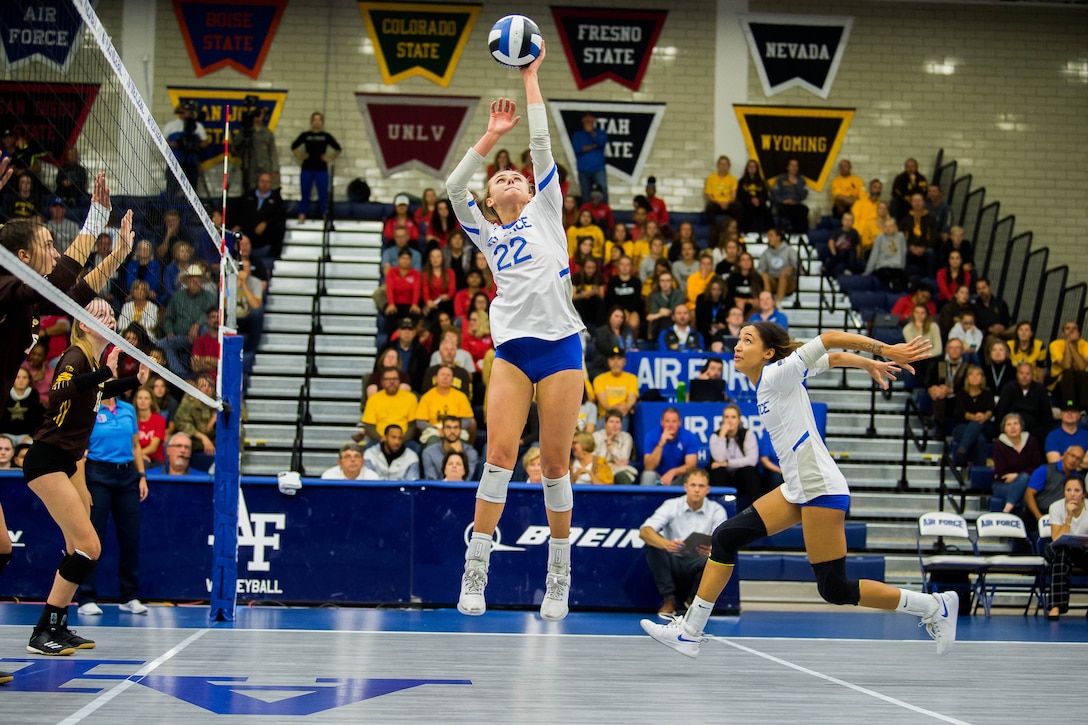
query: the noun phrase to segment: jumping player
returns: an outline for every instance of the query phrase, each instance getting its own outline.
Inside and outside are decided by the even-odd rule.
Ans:
[[[69,655],[76,649],[90,649],[96,645],[93,641],[79,636],[67,627],[67,608],[77,588],[94,569],[102,548],[80,491],[72,480],[87,447],[100,401],[135,388],[147,381],[148,369],[141,365],[137,376],[116,381],[119,348],[113,348],[102,365],[101,360],[108,342],[97,329],[80,322],[72,328],[72,344],[62,355],[57,363],[50,392],[46,419],[33,437],[34,441],[24,460],[23,473],[28,486],[42,501],[64,534],[65,550],[42,614],[27,644],[27,652],[48,655]],[[115,325],[113,312],[107,301],[95,298],[84,308],[112,330]],[[121,235],[131,238],[131,215],[130,211],[122,222]]]
[[[954,592],[922,594],[870,580],[848,580],[846,574],[845,514],[850,498],[848,485],[820,437],[804,383],[806,378],[839,366],[864,369],[885,388],[901,367],[914,373],[909,363],[929,356],[930,343],[921,337],[896,345],[885,345],[864,336],[831,330],[803,345],[791,342],[787,332],[775,323],[759,322],[743,326],[735,351],[735,368],[755,384],[760,416],[781,463],[784,483],[735,517],[720,525],[713,534],[712,549],[696,597],[685,616],[665,625],[642,619],[641,626],[651,637],[691,658],[697,657],[706,624],[716,600],[731,577],[738,550],[757,539],[802,523],[807,555],[815,573],[820,594],[827,602],[899,611],[919,616],[937,645],[938,654],[945,654],[955,641],[959,596]],[[833,348],[871,352],[892,362],[882,362],[846,352],[828,353]]]
[[[525,177],[513,169],[500,171],[488,180],[482,209],[468,193],[468,182],[503,136],[519,123],[514,101],[501,98],[491,104],[487,131],[463,158],[447,182],[447,191],[460,225],[485,256],[499,291],[490,308],[496,354],[488,391],[486,461],[476,497],[473,533],[468,545],[458,607],[466,615],[481,615],[486,611],[485,592],[493,534],[501,516],[535,386],[540,425],[540,447],[544,486],[544,500],[551,533],[545,593],[539,612],[544,619],[559,620],[567,615],[570,580],[570,528],[573,496],[569,473],[570,447],[583,394],[581,332],[585,327],[574,309],[557,168],[551,152],[547,118],[537,74],[546,54],[542,45],[539,58],[521,71],[526,92],[531,154],[537,187],[534,191]]]

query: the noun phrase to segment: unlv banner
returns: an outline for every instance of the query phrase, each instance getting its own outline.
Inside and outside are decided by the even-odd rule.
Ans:
[[[582,129],[582,117],[588,112],[596,116],[598,127],[604,129],[608,136],[608,144],[605,150],[606,162],[609,170],[630,183],[639,183],[647,159],[665,112],[665,104],[611,103],[561,100],[548,102],[556,126],[564,130],[560,137],[568,158],[573,163],[576,157],[571,141],[573,134]]]
[[[287,4],[287,0],[173,0],[173,5],[195,74],[199,78],[229,66],[254,80],[258,77]]]
[[[634,91],[638,91],[647,68],[655,45],[665,22],[667,11],[627,11],[616,9],[593,9],[553,6],[551,10],[578,89],[583,89],[609,79]]]
[[[769,182],[784,172],[788,160],[796,158],[808,185],[818,191],[822,190],[834,166],[855,110],[799,107],[749,106],[735,105],[734,107],[750,156],[758,160]]]
[[[175,107],[184,100],[195,100],[199,105],[202,117],[201,121],[210,139],[209,145],[201,151],[200,167],[203,171],[222,162],[224,136],[227,117],[226,110],[229,105],[233,150],[237,139],[236,134],[241,133],[244,101],[247,96],[257,97],[256,106],[267,110],[266,126],[271,132],[275,130],[286,100],[287,91],[220,88],[167,87],[171,105]],[[239,159],[232,156],[232,162],[239,163]]]
[[[357,93],[356,98],[369,135],[376,147],[378,162],[383,178],[407,169],[415,169],[439,178],[444,178],[451,165],[467,126],[472,111],[479,103],[479,97],[367,94]]]
[[[792,87],[801,87],[824,99],[828,97],[852,28],[853,17],[843,16],[753,14],[739,17],[760,77],[765,95],[772,96]]]
[[[0,54],[9,71],[36,60],[65,72],[72,57],[72,50],[78,40],[82,21],[71,0],[5,0],[0,5]]]
[[[0,126],[26,138],[46,162],[59,166],[64,160],[66,150],[75,145],[99,90],[99,86],[95,84],[31,84],[0,82]]]
[[[481,9],[479,4],[437,4],[402,2],[358,2],[385,84],[389,85],[417,75],[425,78],[444,88],[448,86],[466,45]],[[480,46],[486,51],[486,44],[481,40]]]

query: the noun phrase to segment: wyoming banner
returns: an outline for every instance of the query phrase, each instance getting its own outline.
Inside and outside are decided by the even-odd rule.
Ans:
[[[796,159],[808,185],[818,191],[822,190],[839,154],[845,136],[856,109],[840,109],[770,106],[751,106],[735,105],[734,107],[750,156],[758,161],[768,181],[783,173],[789,160]]]

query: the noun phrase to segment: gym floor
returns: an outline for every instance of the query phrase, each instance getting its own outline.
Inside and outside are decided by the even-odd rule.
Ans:
[[[749,723],[753,722],[868,723],[1020,723],[1038,720],[1081,721],[1081,664],[1086,661],[1088,622],[1079,609],[1053,624],[1041,616],[960,617],[956,648],[942,659],[914,617],[861,610],[747,611],[740,617],[713,617],[699,660],[688,660],[642,635],[638,614],[573,613],[561,623],[546,623],[530,612],[493,611],[474,619],[450,610],[239,607],[236,623],[208,625],[206,607],[152,606],[147,616],[128,615],[107,604],[101,617],[73,619],[72,628],[98,641],[98,648],[56,658],[26,655],[24,647],[41,605],[2,604],[0,612],[0,669],[15,672],[15,681],[0,687],[0,720],[6,725],[50,723],[405,723]],[[1058,697],[1061,682],[1072,682],[1072,697]]]

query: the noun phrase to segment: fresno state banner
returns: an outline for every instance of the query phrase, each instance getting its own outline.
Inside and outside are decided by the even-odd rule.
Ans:
[[[82,21],[71,0],[5,0],[0,5],[0,54],[10,70],[36,60],[65,72],[72,57],[72,50],[79,37]]]
[[[98,84],[60,84],[52,83],[32,84],[0,82],[0,127],[12,129],[16,134],[26,138],[45,161],[58,166],[63,163],[66,150],[75,145],[99,90]]]
[[[285,103],[287,91],[222,88],[166,87],[173,108],[184,100],[196,100],[203,115],[202,123],[210,140],[209,145],[200,152],[200,169],[205,170],[221,163],[223,158],[223,144],[227,117],[226,109],[229,104],[232,136],[231,148],[234,149],[238,133],[242,130],[242,107],[246,96],[257,96],[257,107],[266,109],[266,127],[274,132]],[[241,163],[237,157],[232,156],[232,162]]]
[[[460,59],[481,9],[479,4],[451,4],[396,2],[358,2],[385,84],[389,85],[417,75],[425,78],[444,88],[448,86]]]
[[[828,97],[852,28],[853,17],[841,16],[754,14],[739,17],[760,77],[765,95],[772,96],[794,87],[801,87],[824,99]]]
[[[576,158],[571,141],[573,134],[582,129],[582,117],[587,113],[591,113],[597,118],[597,126],[608,134],[608,144],[605,150],[606,164],[609,170],[630,183],[639,183],[647,159],[665,112],[665,104],[570,101],[548,101],[556,126],[564,130],[560,137],[568,158],[573,164]]]
[[[173,0],[173,5],[195,74],[199,78],[229,66],[254,80],[258,77],[287,4],[287,0]]]
[[[735,105],[734,107],[750,156],[758,161],[769,183],[784,171],[790,159],[798,159],[801,175],[805,177],[807,184],[818,191],[822,190],[838,156],[845,136],[854,115],[854,109]]]
[[[594,9],[552,6],[552,14],[578,89],[583,89],[609,79],[634,91],[638,91],[647,68],[655,45],[665,22],[667,11],[627,11],[616,9]]]
[[[415,169],[442,179],[450,167],[465,131],[473,109],[479,104],[479,97],[372,94],[356,93],[357,102],[369,135],[376,147],[378,164],[383,177],[408,169]]]

